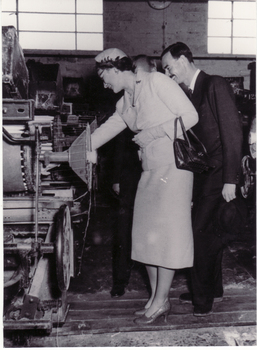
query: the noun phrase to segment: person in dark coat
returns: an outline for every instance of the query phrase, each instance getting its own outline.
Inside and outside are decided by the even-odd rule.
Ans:
[[[213,169],[194,176],[192,220],[194,240],[194,264],[191,270],[191,292],[180,295],[180,302],[185,303],[194,303],[194,316],[205,316],[212,313],[213,302],[221,301],[223,296],[222,273],[222,257],[223,247],[222,238],[214,227],[213,222],[213,216],[219,205],[235,200],[237,195],[237,186],[240,180],[240,170],[242,155],[242,124],[235,104],[234,95],[231,87],[223,77],[214,75],[209,75],[197,68],[194,63],[192,52],[186,44],[178,42],[164,49],[161,56],[164,72],[179,84],[184,84],[188,89],[188,94],[199,115],[199,121],[192,129],[206,147]]]
[[[112,189],[116,194],[119,202],[118,207],[117,225],[114,234],[113,257],[113,286],[111,292],[111,297],[120,297],[125,293],[125,289],[128,284],[130,276],[132,263],[131,258],[131,237],[132,225],[134,202],[138,183],[141,175],[142,169],[138,154],[138,147],[132,140],[134,134],[128,127],[115,138],[113,173],[113,182]]]

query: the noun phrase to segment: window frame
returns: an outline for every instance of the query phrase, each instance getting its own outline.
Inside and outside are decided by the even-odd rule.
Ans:
[[[36,52],[42,54],[47,54],[47,53],[55,55],[56,54],[81,55],[85,55],[85,54],[94,56],[98,52],[103,50],[104,44],[104,35],[103,12],[103,0],[102,1],[102,11],[100,14],[99,12],[91,13],[79,12],[77,8],[77,0],[73,0],[74,2],[74,12],[53,12],[49,11],[45,12],[41,11],[23,11],[19,10],[19,0],[15,0],[15,11],[9,10],[2,10],[2,13],[14,14],[16,18],[15,20],[16,26],[14,25],[18,39],[21,33],[50,33],[48,34],[57,33],[65,34],[69,33],[75,36],[74,40],[75,48],[61,49],[53,49],[49,48],[45,49],[29,48],[23,48],[24,53],[31,53]],[[47,15],[59,15],[57,14],[66,15],[70,15],[74,17],[74,24],[75,26],[74,31],[61,31],[51,30],[47,31],[39,30],[24,30],[20,29],[19,20],[19,14],[24,14]],[[96,32],[98,31],[91,32],[78,30],[78,16],[82,16],[80,15],[101,16],[102,18],[102,31]],[[101,34],[102,47],[98,49],[78,49],[79,34]],[[9,24],[12,26],[14,24]]]
[[[240,19],[235,16],[234,15],[234,3],[239,2],[251,3],[255,3],[255,1],[236,0],[223,0],[224,3],[225,2],[229,2],[231,5],[230,18],[225,17],[231,22],[231,33],[229,36],[224,34],[223,36],[221,35],[213,36],[215,35],[209,35],[209,29],[207,29],[207,51],[208,55],[212,55],[213,56],[217,55],[221,56],[240,57],[254,57],[257,55],[253,53],[235,53],[234,50],[235,50],[234,45],[236,39],[240,38],[233,33],[234,29],[234,22],[239,20]],[[211,40],[212,38],[229,39],[230,43],[230,52],[228,53],[214,52],[209,52],[209,39]],[[219,20],[223,20],[226,18],[222,17],[210,17],[209,12],[208,10],[208,24],[207,24],[209,27],[209,21]],[[256,35],[251,37],[250,36],[246,36],[243,38],[250,39],[255,39],[256,42]],[[242,20],[251,20],[256,22],[256,19],[250,18],[242,18]],[[208,3],[213,2],[222,1],[222,0],[208,0]]]

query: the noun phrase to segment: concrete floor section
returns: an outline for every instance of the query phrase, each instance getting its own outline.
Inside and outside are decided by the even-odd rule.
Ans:
[[[72,335],[67,338],[67,337],[56,336],[54,340],[52,338],[45,342],[47,347],[132,347],[168,347],[170,346],[185,347],[225,346],[256,346],[256,326],[231,327],[229,326],[224,329],[217,327],[194,329],[195,330],[187,329],[172,331],[164,331],[160,330],[156,331],[123,332],[96,334],[90,334]],[[30,346],[36,346],[38,345],[31,340]]]

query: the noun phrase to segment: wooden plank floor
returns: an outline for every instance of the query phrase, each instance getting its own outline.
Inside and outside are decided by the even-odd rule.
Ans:
[[[69,295],[70,307],[66,322],[62,327],[53,328],[52,334],[45,336],[35,335],[29,339],[29,347],[62,347],[111,346],[115,341],[116,346],[149,346],[157,337],[156,343],[164,342],[171,346],[176,339],[182,344],[198,346],[202,344],[209,345],[210,340],[215,345],[230,345],[223,339],[225,334],[232,335],[231,341],[235,346],[243,337],[247,340],[242,344],[256,344],[256,295],[254,289],[225,289],[224,300],[214,305],[212,314],[206,317],[194,317],[192,313],[192,305],[180,305],[178,298],[181,291],[171,291],[170,296],[172,307],[167,323],[161,318],[151,325],[139,326],[134,323],[134,311],[142,307],[147,299],[145,293],[134,291],[128,292],[122,297],[118,299],[111,299],[108,293],[104,292],[95,294],[83,295]],[[189,341],[190,337],[194,340]]]
[[[223,301],[214,305],[212,314],[206,317],[195,317],[192,313],[192,304],[180,305],[178,298],[178,293],[170,293],[170,300],[172,308],[166,324],[163,318],[159,318],[153,325],[140,326],[134,323],[134,311],[143,307],[147,299],[143,297],[140,293],[132,292],[128,293],[123,297],[119,299],[111,299],[104,293],[96,298],[78,301],[71,301],[69,311],[66,322],[63,327],[57,330],[53,329],[51,336],[55,337],[57,331],[60,336],[67,336],[76,334],[99,333],[107,333],[161,330],[190,329],[195,328],[216,327],[252,325],[256,324],[256,296],[254,290],[246,291],[245,289],[237,290],[232,289],[225,292]]]
[[[193,307],[189,304],[180,305],[179,298],[180,293],[187,291],[185,281],[181,276],[177,277],[177,282],[170,292],[170,300],[172,307],[166,324],[163,318],[159,318],[153,325],[141,326],[134,323],[134,312],[144,306],[148,298],[147,289],[129,290],[120,298],[111,298],[109,289],[91,293],[78,293],[74,291],[68,291],[69,310],[65,324],[61,327],[54,327],[50,335],[39,335],[35,332],[29,340],[30,347],[47,347],[66,346],[79,347],[91,342],[92,346],[98,346],[104,340],[116,338],[123,336],[128,338],[120,345],[135,341],[143,334],[145,340],[139,344],[147,344],[148,337],[167,332],[166,338],[178,336],[179,332],[183,332],[183,342],[186,334],[190,331],[194,336],[200,332],[200,339],[203,334],[210,334],[212,328],[217,338],[217,331],[228,330],[232,327],[243,327],[246,331],[242,334],[246,334],[249,327],[256,327],[256,294],[255,281],[247,271],[233,260],[231,254],[227,251],[225,255],[225,267],[224,271],[226,279],[223,301],[214,304],[212,314],[206,317],[193,317]],[[5,347],[10,347],[8,341],[5,341]]]
[[[94,222],[94,228],[88,237],[89,243],[86,247],[84,261],[80,277],[76,277],[72,280],[68,293],[69,310],[66,321],[63,326],[53,328],[50,335],[38,335],[35,331],[29,341],[31,347],[43,347],[70,346],[74,347],[104,344],[99,338],[110,339],[118,338],[117,334],[123,334],[135,339],[136,335],[144,334],[144,341],[139,344],[147,344],[147,339],[154,334],[165,332],[172,332],[173,338],[182,331],[186,336],[187,330],[196,333],[204,329],[223,330],[232,327],[242,327],[246,329],[256,326],[256,276],[253,259],[256,255],[253,251],[254,243],[252,241],[240,242],[227,247],[224,252],[223,263],[223,273],[224,297],[222,302],[214,304],[212,314],[205,317],[193,317],[193,307],[189,304],[183,305],[179,303],[179,295],[187,291],[186,275],[179,271],[175,276],[170,293],[170,300],[172,307],[166,324],[162,316],[153,325],[141,326],[134,323],[134,311],[143,308],[148,299],[147,286],[144,280],[141,268],[135,265],[132,271],[129,284],[125,294],[119,298],[111,298],[110,291],[112,284],[112,267],[111,238],[112,230],[107,220],[99,220],[99,224]],[[96,232],[101,239],[101,244],[91,243]],[[5,339],[5,347],[12,347],[6,338]],[[119,343],[128,345],[131,340]],[[220,345],[228,345],[224,342]]]
[[[166,324],[161,316],[154,324],[145,326],[140,326],[134,323],[134,312],[143,307],[148,299],[148,295],[147,290],[143,284],[138,289],[134,282],[140,282],[140,279],[136,279],[132,271],[131,280],[131,287],[127,289],[125,294],[119,298],[111,298],[110,293],[110,289],[104,288],[96,292],[88,293],[80,293],[75,289],[68,290],[68,300],[70,307],[65,324],[61,327],[55,328],[46,340],[33,338],[33,346],[42,345],[45,341],[47,345],[56,343],[58,339],[62,339],[62,343],[65,347],[73,339],[72,347],[76,343],[75,339],[78,339],[78,347],[85,343],[85,337],[92,336],[115,336],[118,334],[131,334],[132,339],[137,334],[144,333],[146,337],[154,332],[159,332],[168,331],[176,334],[180,331],[191,330],[195,332],[206,329],[217,329],[221,330],[232,327],[247,327],[256,325],[256,283],[255,279],[244,265],[235,258],[233,247],[230,249],[226,249],[224,253],[223,265],[224,285],[224,294],[223,301],[214,304],[212,314],[206,317],[197,317],[193,316],[193,308],[191,304],[182,305],[179,301],[179,295],[183,292],[187,291],[185,275],[181,274],[175,276],[173,287],[170,292],[170,300],[172,307]],[[95,338],[96,346],[98,341]]]

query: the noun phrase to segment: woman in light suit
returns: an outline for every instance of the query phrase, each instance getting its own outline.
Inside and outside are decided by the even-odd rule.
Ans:
[[[138,186],[134,208],[132,235],[132,259],[145,264],[149,278],[152,292],[149,300],[143,309],[136,312],[139,317],[134,320],[139,324],[151,324],[160,316],[165,315],[165,321],[170,310],[169,292],[174,275],[176,269],[191,267],[193,263],[193,243],[191,221],[191,205],[193,178],[193,173],[176,168],[173,151],[174,123],[175,118],[181,116],[187,129],[196,124],[198,120],[197,112],[185,94],[175,81],[161,73],[157,72],[148,73],[139,71],[135,75],[132,70],[132,60],[121,50],[113,48],[105,50],[96,57],[97,73],[102,80],[106,88],[111,88],[116,94],[124,89],[124,94],[117,103],[115,113],[91,135],[93,152],[118,134],[128,126],[136,135],[133,139],[140,147],[141,158],[143,171]],[[93,161],[94,152],[87,154],[89,160]]]

